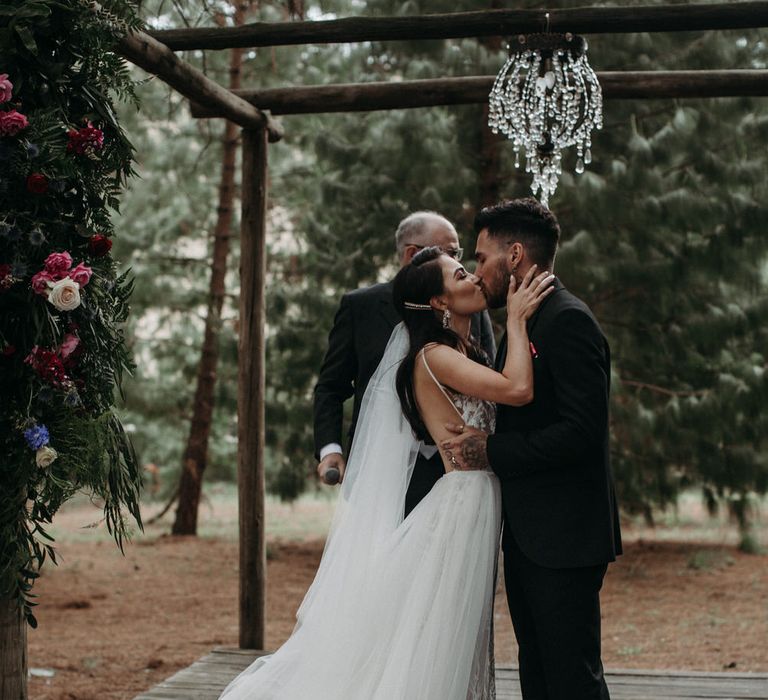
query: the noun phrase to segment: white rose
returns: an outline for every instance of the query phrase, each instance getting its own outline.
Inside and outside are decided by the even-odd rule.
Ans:
[[[48,301],[60,311],[70,311],[78,307],[81,303],[79,291],[79,285],[69,277],[65,277],[52,285],[48,294]]]
[[[49,467],[58,457],[58,453],[53,448],[46,446],[42,446],[36,452],[36,463],[38,467],[45,468]]]

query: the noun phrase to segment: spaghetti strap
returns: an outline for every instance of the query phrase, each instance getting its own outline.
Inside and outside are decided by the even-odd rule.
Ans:
[[[464,419],[463,416],[450,397],[441,383],[437,380],[427,361],[425,351],[427,347],[423,347],[420,352],[422,360],[429,374],[437,386],[448,401],[463,423]]]

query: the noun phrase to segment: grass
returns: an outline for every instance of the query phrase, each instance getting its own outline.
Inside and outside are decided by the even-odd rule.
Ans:
[[[625,519],[622,526],[625,541],[660,541],[695,542],[703,544],[689,559],[688,568],[695,570],[719,569],[730,564],[722,554],[706,546],[738,545],[743,552],[760,553],[768,547],[768,498],[755,503],[753,525],[746,535],[740,533],[736,524],[724,510],[710,517],[698,492],[689,491],[682,494],[676,507],[656,514],[656,525],[650,528],[640,516]],[[326,535],[333,515],[338,489],[321,487],[304,494],[294,503],[284,503],[274,496],[268,496],[266,503],[267,541],[299,542],[321,539]],[[206,484],[199,512],[198,534],[201,538],[234,541],[238,538],[237,507],[237,490],[234,484],[217,482]],[[82,495],[65,504],[55,519],[50,533],[61,543],[71,542],[106,541],[110,539],[103,521],[100,506]],[[134,526],[132,540],[137,544],[152,542],[170,532],[175,509],[171,508],[161,520],[147,527],[143,534]],[[141,507],[145,522],[162,509],[164,502],[146,499]],[[636,574],[642,578],[642,568]]]

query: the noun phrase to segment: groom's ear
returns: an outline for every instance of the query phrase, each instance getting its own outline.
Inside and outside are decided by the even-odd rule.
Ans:
[[[515,269],[522,263],[525,257],[525,248],[518,240],[509,245],[507,252],[507,258],[509,269]]]

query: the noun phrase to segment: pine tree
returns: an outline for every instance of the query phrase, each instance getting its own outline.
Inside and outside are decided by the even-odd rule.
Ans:
[[[183,459],[178,491],[178,506],[172,532],[181,535],[197,535],[197,518],[202,486],[203,475],[207,466],[209,441],[212,421],[218,359],[218,345],[222,309],[224,304],[227,261],[233,229],[233,206],[235,198],[235,174],[239,135],[239,126],[226,120],[222,144],[222,166],[218,197],[217,218],[214,230],[212,250],[210,286],[201,355],[198,367],[190,428]],[[229,88],[233,90],[239,89],[243,49],[234,49],[230,51]],[[233,26],[241,26],[245,20],[248,3],[238,0],[233,5]],[[222,15],[221,24],[226,25]]]
[[[718,100],[608,101],[605,105],[606,127],[594,136],[594,161],[582,175],[573,174],[574,154],[565,154],[566,172],[550,204],[562,223],[563,241],[556,269],[569,288],[593,307],[613,347],[612,452],[622,507],[651,517],[654,507],[672,504],[682,488],[701,487],[709,506],[726,502],[746,528],[752,498],[766,491],[765,400],[766,257],[768,241],[763,234],[766,110],[759,99],[735,98]],[[493,198],[529,195],[529,177],[515,169],[510,143],[490,140],[481,105],[459,107],[282,117],[288,138],[270,148],[271,205],[269,241],[267,423],[269,487],[289,499],[301,492],[312,472],[311,393],[339,297],[349,289],[390,277],[394,273],[393,231],[400,218],[414,209],[433,208],[455,221],[466,249],[473,249],[471,223],[476,209]],[[496,73],[504,60],[504,49],[490,40],[461,40],[267,48],[246,53],[243,85],[262,86],[423,78]],[[766,67],[766,50],[755,31],[600,36],[591,37],[590,60],[597,71]],[[488,8],[491,2],[398,2],[374,0],[354,4],[338,1],[260,4],[253,21],[282,21],[298,9],[308,17],[434,13]],[[234,414],[236,346],[233,332],[225,335],[220,363],[224,376],[214,418],[223,422]],[[215,453],[235,455],[230,432],[223,429],[211,443]],[[212,75],[226,75],[215,51],[205,58]],[[188,406],[192,398],[180,381],[175,387],[180,405]],[[174,358],[190,355],[174,341]],[[578,6],[573,0],[555,6]]]

